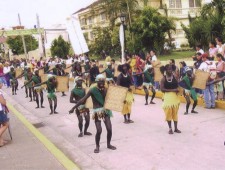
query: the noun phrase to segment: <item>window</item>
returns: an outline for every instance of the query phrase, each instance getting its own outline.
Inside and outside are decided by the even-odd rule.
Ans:
[[[200,0],[189,0],[189,6],[190,8],[197,7],[201,7],[201,3]]]
[[[86,24],[86,19],[84,18],[82,19],[81,20],[81,26],[87,25]]]
[[[93,19],[94,18],[90,17],[88,19],[88,24],[93,24]]]
[[[100,15],[100,19],[101,21],[105,21],[106,19],[106,14],[105,13],[101,13]]]
[[[172,8],[182,8],[182,5],[181,0],[169,0],[169,7]]]

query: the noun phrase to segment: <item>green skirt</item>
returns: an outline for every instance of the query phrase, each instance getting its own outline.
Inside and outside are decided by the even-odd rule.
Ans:
[[[49,93],[47,94],[47,98],[52,100],[56,99],[56,96],[54,92]]]

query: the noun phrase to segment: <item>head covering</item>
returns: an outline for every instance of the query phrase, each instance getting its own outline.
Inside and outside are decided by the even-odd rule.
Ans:
[[[54,77],[54,75],[50,74],[48,74],[47,77],[49,79],[52,77]]]
[[[204,55],[203,53],[201,57],[203,58],[207,58],[208,56],[207,52],[206,54],[205,52]]]
[[[102,74],[98,74],[100,75],[97,75],[95,80],[96,82],[100,81],[104,81],[105,80],[105,76]]]
[[[74,80],[75,84],[77,81],[83,81],[83,80],[80,76],[76,76]]]
[[[153,65],[146,65],[145,70],[145,71],[153,67],[151,66]]]
[[[188,71],[192,71],[191,68],[186,66],[184,70],[186,74]]]

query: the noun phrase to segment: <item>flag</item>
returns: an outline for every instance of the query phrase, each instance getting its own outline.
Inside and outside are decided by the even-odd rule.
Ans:
[[[67,19],[67,25],[66,23],[68,33],[69,35],[70,42],[75,53],[75,54],[79,55],[85,53],[89,51],[87,44],[82,31],[81,28],[79,20],[77,16],[73,16]]]

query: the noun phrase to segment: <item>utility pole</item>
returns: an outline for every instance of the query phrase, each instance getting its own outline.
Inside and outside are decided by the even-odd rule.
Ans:
[[[23,45],[24,49],[24,53],[27,60],[28,58],[27,51],[25,41],[24,36],[25,35],[21,34]],[[20,14],[18,14],[19,25],[22,26],[20,16]]]
[[[40,40],[38,40],[42,43],[38,45],[40,46],[41,44],[41,49],[39,46],[39,49],[44,57],[46,57],[45,47],[44,42],[44,37],[41,32],[40,29],[40,23],[38,14],[36,14],[37,22],[37,27],[40,37],[39,36]]]

